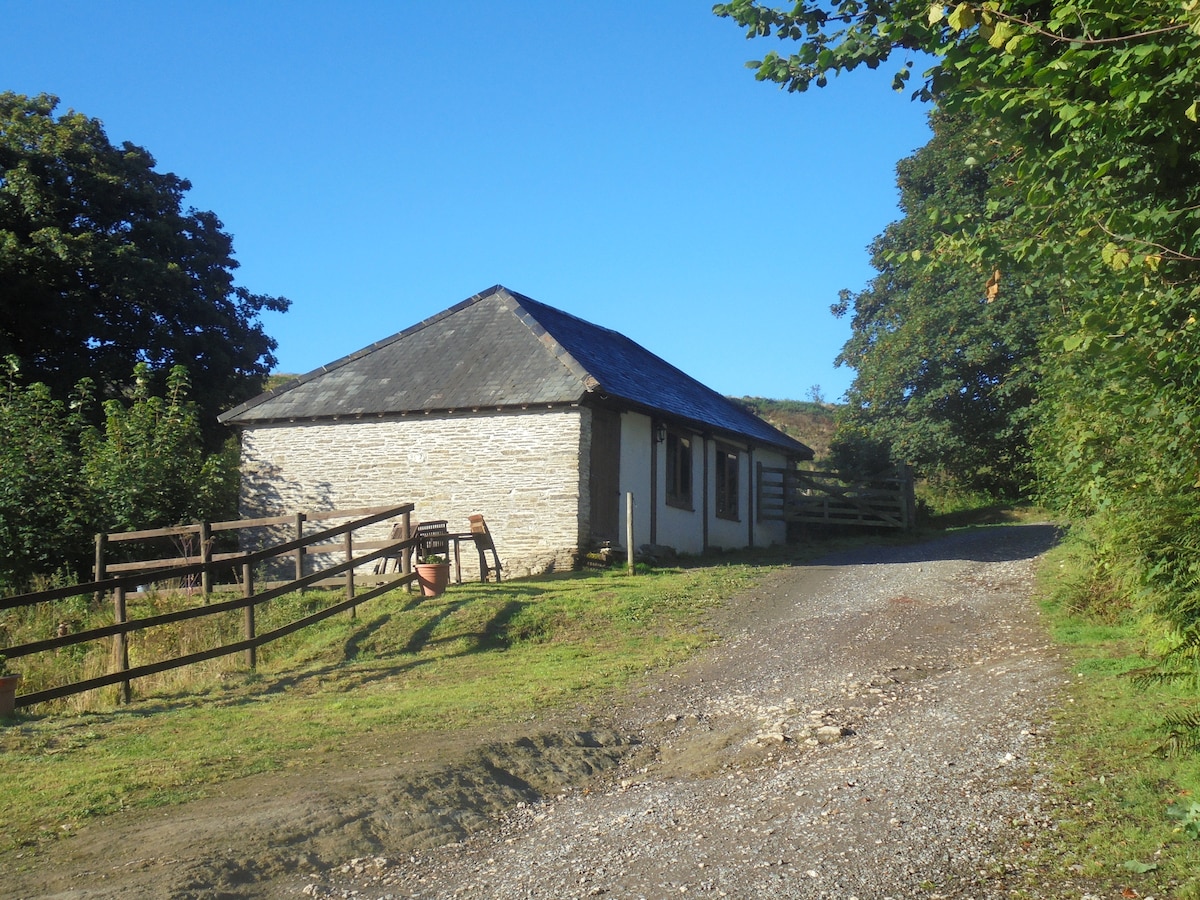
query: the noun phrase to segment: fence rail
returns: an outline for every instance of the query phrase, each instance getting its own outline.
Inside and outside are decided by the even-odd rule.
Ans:
[[[114,612],[113,624],[2,648],[0,652],[11,660],[113,637],[114,670],[106,674],[18,695],[14,706],[24,707],[119,683],[123,702],[131,700],[131,680],[236,653],[245,652],[248,666],[255,667],[257,648],[343,611],[352,612],[359,605],[415,580],[410,558],[418,540],[411,522],[412,503],[394,506],[295,514],[291,516],[198,525],[98,536],[96,579],[87,583],[0,599],[0,610],[23,608],[83,595],[95,597],[111,594]],[[105,566],[101,548],[111,540],[124,541],[205,534],[217,530],[257,528],[283,525],[297,526],[297,538],[244,553],[205,554],[202,542],[197,548],[199,557],[167,558]],[[129,666],[128,634],[173,623],[243,610],[244,638],[233,643],[137,666]],[[336,584],[345,586],[345,599],[262,634],[255,633],[255,608],[269,600],[307,587],[329,584]],[[126,601],[131,588],[149,583],[187,579],[202,576],[204,604],[136,619],[127,618]],[[297,576],[289,581],[270,583],[255,591],[254,567],[280,556],[294,556]],[[354,531],[398,517],[403,525],[403,539],[353,542]],[[355,570],[377,560],[398,560],[397,573],[390,578],[384,566],[376,565],[375,587],[357,594]],[[213,576],[232,570],[241,598],[209,603]],[[305,559],[334,552],[345,553],[343,560],[303,574]],[[303,536],[303,522],[349,517],[349,521]],[[106,577],[106,569],[136,573]]]
[[[760,520],[793,522],[807,524],[840,525],[909,529],[915,525],[915,501],[911,468],[905,466],[892,473],[884,473],[866,482],[845,481],[836,471],[804,471],[758,465],[758,512]]]

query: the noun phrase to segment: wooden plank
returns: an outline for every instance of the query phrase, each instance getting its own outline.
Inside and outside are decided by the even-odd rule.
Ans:
[[[126,563],[112,563],[105,566],[107,572],[111,573],[144,571],[151,572],[166,568],[199,564],[203,563],[203,557],[198,555],[194,557],[177,557]],[[210,561],[214,563],[227,560],[239,559],[244,555],[235,551],[221,554],[211,554]]]
[[[201,526],[197,525],[178,526],[130,532],[112,533],[106,535],[107,541],[112,543],[128,541],[189,534],[198,534]]]

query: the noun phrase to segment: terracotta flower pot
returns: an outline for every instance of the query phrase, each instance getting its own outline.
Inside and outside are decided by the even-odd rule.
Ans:
[[[15,708],[15,698],[17,687],[21,678],[19,674],[0,676],[0,717],[11,716]]]
[[[449,563],[417,563],[416,568],[418,579],[424,597],[435,597],[441,595],[445,590],[449,582]]]

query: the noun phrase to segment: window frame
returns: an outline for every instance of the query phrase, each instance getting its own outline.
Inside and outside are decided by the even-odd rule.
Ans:
[[[742,451],[735,447],[727,445],[717,444],[715,449],[714,470],[714,505],[715,515],[719,518],[732,521],[740,521],[740,459]]]
[[[668,427],[664,444],[665,460],[665,502],[669,506],[694,512],[694,488],[695,478],[694,435]]]

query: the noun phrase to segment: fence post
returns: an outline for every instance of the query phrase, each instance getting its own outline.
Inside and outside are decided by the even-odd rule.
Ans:
[[[255,637],[255,615],[253,603],[248,603],[244,610],[245,636],[248,641],[253,641]],[[243,597],[247,599],[252,598],[254,591],[252,569],[250,563],[244,562],[242,566],[243,582]],[[256,669],[256,648],[253,644],[246,649],[246,663],[251,670]]]
[[[207,605],[211,592],[212,539],[210,523],[203,521],[199,523],[200,556],[204,566],[201,575],[202,596]]]
[[[95,546],[94,581],[99,582],[105,580],[105,551],[107,540],[107,535],[103,533],[95,533]],[[102,597],[101,592],[97,592],[94,596],[94,602],[99,603]]]
[[[412,547],[406,547],[401,554],[401,570],[403,575],[410,575],[412,571]],[[411,512],[406,512],[402,514],[402,521],[404,540],[410,539],[412,535]],[[412,585],[406,583],[406,590],[411,590]]]
[[[304,562],[306,551],[305,547],[301,546],[296,549],[294,559],[294,580],[299,580],[304,577]],[[305,513],[301,512],[295,514],[295,539],[299,541],[303,539],[303,529],[306,518]],[[301,588],[302,593],[305,589]]]
[[[634,512],[634,500],[632,492],[627,492],[626,497],[626,515],[627,521],[626,534],[628,571],[631,576],[635,573],[634,532],[633,516]]]
[[[904,510],[905,514],[904,519],[906,529],[913,529],[916,524],[916,502],[914,477],[912,465],[905,463],[900,468],[900,473],[903,480],[901,486],[903,494]]]
[[[346,572],[346,594],[347,600],[353,600],[355,592],[354,575],[353,567],[349,567]],[[347,564],[353,561],[353,550],[352,531],[347,531],[344,536],[344,544]],[[356,607],[351,606],[349,611],[351,620],[356,618]]]
[[[129,670],[128,637],[127,632],[121,631],[116,635],[115,656],[115,664],[118,671],[124,672]],[[114,602],[114,618],[116,624],[124,624],[127,620],[127,616],[125,590],[123,585],[118,585],[114,590],[113,596]],[[131,682],[127,679],[121,682],[120,701],[127,705],[131,702]]]

